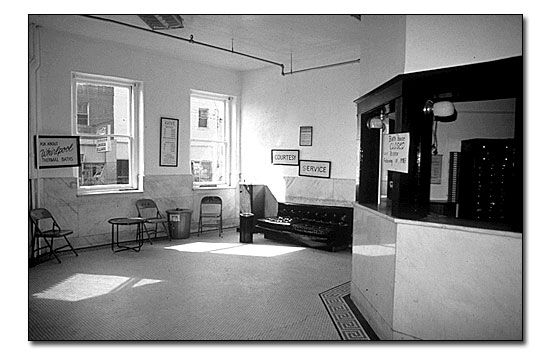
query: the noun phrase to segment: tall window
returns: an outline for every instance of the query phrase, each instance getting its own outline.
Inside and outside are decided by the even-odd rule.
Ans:
[[[72,73],[72,101],[73,133],[80,136],[81,165],[78,176],[78,193],[91,193],[141,189],[140,171],[142,167],[141,145],[139,140],[140,134],[141,113],[140,108],[141,83],[125,79],[78,73]]]
[[[209,93],[196,91],[192,91],[190,99],[191,110],[190,110],[191,144],[190,152],[191,168],[195,186],[216,186],[229,184],[230,180],[230,135],[231,97]]]

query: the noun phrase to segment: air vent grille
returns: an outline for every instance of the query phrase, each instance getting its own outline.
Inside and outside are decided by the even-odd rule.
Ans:
[[[151,29],[156,30],[164,30],[173,29],[184,28],[183,23],[183,18],[179,15],[138,15]]]

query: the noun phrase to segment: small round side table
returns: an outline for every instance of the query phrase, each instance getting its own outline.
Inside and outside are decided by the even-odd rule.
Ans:
[[[115,252],[126,250],[133,250],[139,252],[143,244],[143,234],[142,227],[145,219],[138,217],[121,217],[117,218],[112,218],[107,221],[112,225],[112,250]],[[136,224],[136,236],[137,246],[127,246],[119,244],[119,226],[132,226]],[[115,243],[118,249],[116,251],[114,248]],[[116,237],[115,234],[115,227],[116,229]]]

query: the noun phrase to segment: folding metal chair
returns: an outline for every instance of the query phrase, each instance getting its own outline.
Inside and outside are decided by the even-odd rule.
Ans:
[[[166,233],[170,241],[171,239],[167,224],[167,218],[163,217],[158,208],[155,202],[151,199],[141,199],[136,202],[136,207],[138,211],[138,216],[146,220],[143,225],[144,231],[147,235],[149,241],[152,245],[151,234],[153,234],[155,239],[157,237],[157,233]],[[158,225],[162,225],[162,231],[159,231]]]
[[[78,256],[77,252],[73,248],[66,236],[72,234],[72,230],[61,229],[60,227],[50,212],[44,208],[30,209],[29,215],[32,221],[34,227],[31,246],[32,252],[32,260],[36,259],[35,253],[40,253],[40,251],[47,248],[51,251],[48,252],[49,256],[53,255],[60,264],[61,262],[56,253],[62,249],[69,247],[77,257]],[[54,239],[58,238],[63,238],[67,244],[56,248],[54,248]],[[41,237],[46,243],[46,245],[40,247],[40,241]]]
[[[214,227],[218,227],[219,231],[219,237],[223,237],[222,234],[223,231],[222,226],[222,199],[217,196],[206,196],[201,199],[199,214],[198,237],[203,231],[203,226]],[[217,220],[217,223],[211,222],[204,225],[203,220],[205,219]]]

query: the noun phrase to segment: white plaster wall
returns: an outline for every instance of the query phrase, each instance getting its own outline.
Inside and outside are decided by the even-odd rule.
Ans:
[[[43,28],[41,32],[41,59],[40,78],[41,96],[40,117],[41,133],[71,134],[71,119],[70,74],[74,71],[126,78],[144,82],[144,125],[145,175],[182,174],[189,174],[189,97],[190,89],[194,89],[239,96],[241,92],[241,83],[238,73],[200,64],[185,61],[155,53],[106,41],[99,41],[80,36],[72,35]],[[159,167],[159,149],[160,117],[179,118],[179,140],[178,167]],[[54,169],[40,171],[45,176],[72,175],[71,169]]]
[[[361,47],[360,78],[359,97],[370,91],[399,74],[404,73],[406,34],[406,16],[402,15],[362,15],[362,26],[363,30]]]
[[[522,15],[407,15],[406,20],[406,41],[404,71],[405,73],[493,60],[522,55]]]
[[[82,243],[98,244],[108,239],[107,234],[111,229],[105,226],[107,217],[135,215],[135,200],[145,196],[154,198],[161,202],[161,210],[170,207],[197,209],[198,205],[194,200],[189,163],[189,89],[194,89],[239,96],[241,92],[241,81],[238,73],[201,64],[184,61],[152,51],[60,32],[41,27],[41,60],[39,90],[39,134],[71,134],[71,71],[120,77],[142,81],[144,85],[144,153],[145,193],[75,196],[75,185],[71,186],[71,179],[75,180],[72,168],[48,169],[39,170],[39,177],[46,182],[39,182],[43,206],[50,207],[55,215],[70,209],[74,215],[67,225],[74,227],[78,237],[97,236],[98,239],[82,240]],[[179,119],[179,138],[178,167],[159,167],[160,117],[170,117]],[[217,190],[215,194],[222,194],[234,209],[237,205],[233,190]],[[236,218],[237,210],[227,210],[229,222]],[[60,184],[68,184],[64,191],[59,194]]]
[[[266,184],[279,202],[285,201],[287,197],[287,185],[284,177],[299,178],[301,183],[308,182],[307,187],[296,187],[297,196],[308,197],[316,190],[311,185],[315,179],[298,176],[298,166],[280,166],[271,164],[271,149],[300,149],[300,159],[331,161],[331,179],[322,181],[332,183],[334,179],[355,179],[357,166],[356,119],[356,107],[353,102],[358,93],[359,71],[358,63],[317,70],[282,76],[273,68],[243,73],[241,137],[241,163],[242,179],[249,183]],[[313,146],[299,146],[299,126],[313,126]],[[353,199],[356,190],[343,187],[342,199]]]

